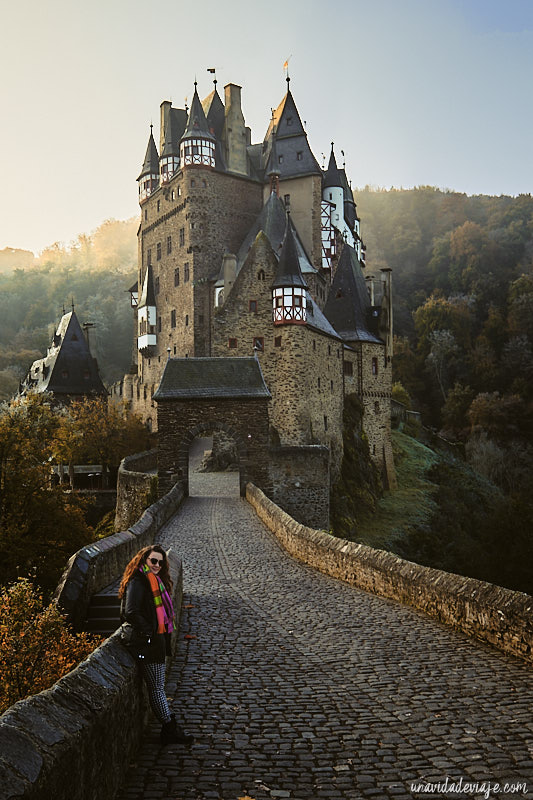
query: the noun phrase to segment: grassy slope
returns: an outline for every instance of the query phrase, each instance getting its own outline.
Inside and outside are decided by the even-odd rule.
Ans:
[[[394,492],[385,492],[382,498],[378,501],[375,513],[362,513],[359,518],[358,531],[353,540],[379,549],[394,550],[394,543],[403,538],[405,533],[414,526],[427,526],[437,507],[433,499],[437,487],[426,478],[425,474],[438,459],[436,453],[416,440],[397,431],[393,431],[392,436],[398,487]]]

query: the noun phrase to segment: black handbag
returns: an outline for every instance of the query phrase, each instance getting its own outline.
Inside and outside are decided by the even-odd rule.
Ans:
[[[122,626],[120,634],[120,641],[131,653],[136,658],[143,660],[148,657],[151,645],[151,636],[146,634],[139,633],[131,624],[126,622]]]

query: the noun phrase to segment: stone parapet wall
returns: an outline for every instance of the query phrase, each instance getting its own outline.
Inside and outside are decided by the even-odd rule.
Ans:
[[[155,474],[147,474],[150,470],[157,471],[157,450],[153,449],[124,458],[119,467],[117,479],[117,491],[115,525],[115,531],[121,531],[126,529],[138,519],[147,505],[147,501],[152,491],[153,484],[157,480]]]
[[[366,591],[413,606],[439,621],[512,655],[519,656],[533,664],[533,597],[495,585],[416,564],[400,558],[391,553],[334,537],[323,531],[311,529],[297,522],[271,501],[255,485],[247,484],[246,497],[260,517],[291,555],[329,575]]]
[[[143,729],[149,712],[145,693],[135,661],[126,649],[120,644],[118,630],[76,668],[61,679],[51,688],[15,704],[0,717],[0,765],[1,797],[7,800],[111,800],[119,788],[140,743]],[[169,559],[174,584],[173,599],[177,619],[181,611],[182,595],[182,563],[170,550]]]
[[[135,554],[139,550],[155,541],[159,529],[175,512],[185,496],[185,484],[177,484],[166,495],[146,509],[139,520],[127,530],[119,532],[82,548],[71,557],[55,594],[55,600],[76,630],[81,630],[85,621],[90,598],[119,577],[127,564]]]

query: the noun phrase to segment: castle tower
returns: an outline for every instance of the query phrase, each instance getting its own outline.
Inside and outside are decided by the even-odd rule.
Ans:
[[[197,92],[197,83],[195,82],[195,88],[187,125],[180,143],[180,158],[182,167],[194,166],[215,167],[215,137],[209,130],[207,120]]]
[[[345,241],[353,248],[355,243],[353,231],[345,217],[345,192],[341,175],[337,165],[332,142],[328,168],[325,174],[323,184],[323,199],[331,204],[331,220],[333,225]],[[354,215],[350,212],[350,218]]]
[[[307,320],[306,298],[305,294],[308,288],[303,278],[300,268],[298,255],[289,214],[287,214],[287,224],[285,236],[274,281],[272,285],[273,319],[274,325],[293,324],[305,324]]]
[[[286,206],[290,205],[292,218],[313,265],[318,269],[321,265],[321,241],[320,224],[322,189],[322,172],[310,148],[305,130],[289,87],[289,78],[287,78],[287,92],[280,104],[273,114],[263,145],[264,169],[269,162],[271,170],[273,166],[270,158],[272,145],[275,137],[276,158],[279,171],[279,193]],[[264,203],[267,199],[271,189],[269,183],[264,184]]]
[[[150,129],[150,135],[143,165],[140,173],[137,179],[139,185],[138,189],[139,193],[139,202],[141,202],[149,197],[159,187],[159,158],[154,140],[151,124]]]

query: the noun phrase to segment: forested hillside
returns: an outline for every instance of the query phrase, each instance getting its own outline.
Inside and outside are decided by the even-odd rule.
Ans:
[[[469,463],[511,495],[529,496],[533,487],[533,452],[531,437],[533,430],[533,200],[529,194],[514,198],[465,195],[423,187],[411,190],[374,191],[367,188],[356,193],[368,255],[368,269],[393,268],[395,341],[394,376],[409,393],[412,407],[422,412],[425,423],[442,431],[448,438],[464,441]]]
[[[136,220],[122,221],[109,220],[90,235],[81,234],[68,248],[54,244],[33,261],[28,252],[7,249],[1,252],[0,267],[0,400],[9,399],[17,390],[19,381],[26,373],[33,360],[45,354],[51,335],[61,316],[63,308],[68,311],[73,303],[81,324],[91,322],[90,341],[92,352],[97,358],[104,383],[110,383],[121,377],[130,366],[133,318],[127,290],[136,279]]]

